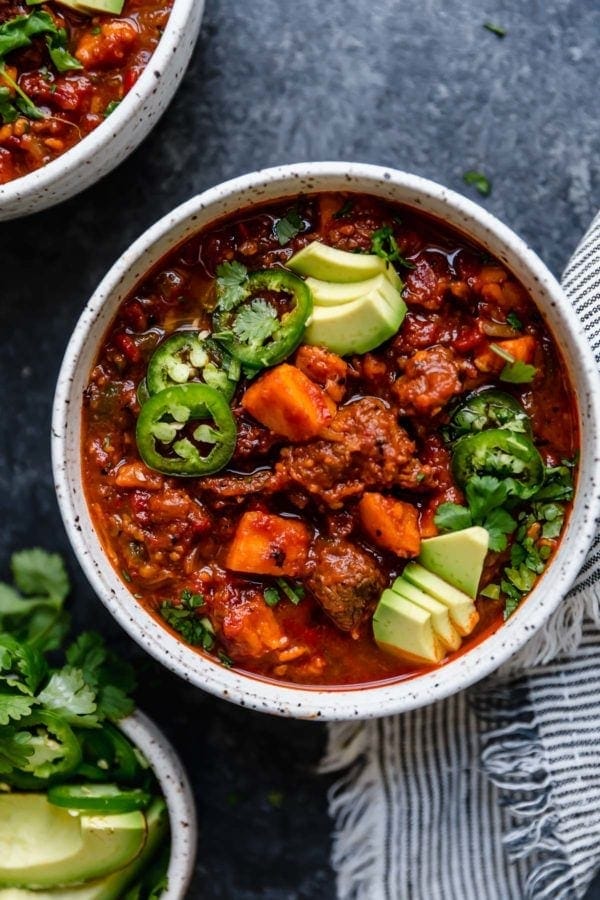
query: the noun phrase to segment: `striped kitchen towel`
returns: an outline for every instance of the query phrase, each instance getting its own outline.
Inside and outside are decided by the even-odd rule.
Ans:
[[[333,865],[337,873],[338,900],[574,900],[583,896],[600,863],[600,542],[598,538],[574,587],[547,624],[504,669],[469,690],[421,710],[372,722],[332,724],[323,770],[341,773],[329,794],[330,811],[335,823]],[[600,362],[600,213],[569,263],[562,284],[587,328],[596,357]]]

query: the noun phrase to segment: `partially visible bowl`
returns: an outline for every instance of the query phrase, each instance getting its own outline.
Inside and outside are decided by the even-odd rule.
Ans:
[[[106,121],[63,155],[37,170],[0,186],[0,221],[28,215],[64,201],[93,184],[121,163],[142,142],[166,108],[177,88],[187,67],[198,35],[204,8],[204,0],[175,0],[168,21],[160,41],[148,64],[137,82]]]
[[[190,682],[221,697],[263,711],[300,718],[343,719],[372,717],[405,711],[434,702],[472,684],[502,664],[540,628],[571,586],[594,536],[600,505],[598,494],[600,446],[600,394],[596,365],[582,328],[559,284],[532,250],[501,222],[471,201],[436,184],[413,175],[368,165],[336,162],[301,164],[253,173],[219,185],[184,204],[153,226],[126,252],[101,283],[81,316],[66,352],[55,396],[52,451],[56,488],[63,519],[75,553],[99,597],[129,634],[165,665]],[[81,472],[81,401],[99,345],[120,304],[143,275],[177,245],[209,223],[253,204],[320,190],[363,192],[407,205],[439,218],[475,241],[508,266],[532,296],[561,348],[578,401],[581,454],[579,480],[572,513],[558,550],[545,574],[515,614],[495,633],[442,667],[407,680],[344,688],[304,688],[259,679],[226,668],[188,647],[166,631],[133,597],[112,566],[94,529],[86,503]]]
[[[164,735],[152,721],[140,711],[136,712],[118,724],[120,728],[145,756],[156,776],[168,807],[171,835],[171,849],[168,873],[168,888],[161,896],[163,900],[183,900],[187,895],[187,891],[194,872],[197,840],[197,824],[194,800],[186,773],[175,751]]]

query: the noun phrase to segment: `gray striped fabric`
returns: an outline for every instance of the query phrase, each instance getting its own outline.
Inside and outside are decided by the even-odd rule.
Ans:
[[[338,900],[574,900],[583,896],[600,863],[600,601],[600,542],[598,538],[573,589],[540,635],[536,636],[505,670],[480,685],[420,711],[368,723],[331,724],[324,770],[342,772],[330,793],[330,810],[335,822],[333,864],[337,874]],[[600,358],[600,214],[576,251],[563,277],[563,285],[587,329],[596,357]]]

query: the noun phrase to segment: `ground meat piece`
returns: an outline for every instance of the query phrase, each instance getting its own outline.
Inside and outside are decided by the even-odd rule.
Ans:
[[[296,366],[309,378],[324,389],[334,402],[339,403],[345,394],[348,364],[339,356],[324,348],[316,346],[304,345],[297,352],[295,362]]]
[[[409,307],[416,306],[433,311],[439,310],[442,306],[451,281],[446,260],[439,253],[434,256],[421,256],[415,262],[415,267],[410,270],[406,276],[403,296]]]
[[[393,386],[393,392],[404,414],[409,415],[435,415],[443,408],[450,398],[464,389],[458,376],[461,369],[461,362],[451,349],[438,345],[429,349],[418,351],[403,364],[403,373]]]
[[[243,461],[249,458],[268,455],[273,448],[282,443],[283,438],[258,423],[249,421],[244,417],[243,410],[237,408],[234,412],[237,425],[237,437],[235,451],[232,459],[234,463]]]
[[[345,539],[337,538],[318,538],[313,546],[312,553],[312,569],[306,581],[307,586],[323,609],[341,630],[357,634],[361,624],[370,613],[385,586],[385,581],[377,561],[360,548]]]
[[[375,486],[379,489],[397,486],[409,489],[417,486],[423,478],[423,468],[414,455],[416,446],[397,421],[396,415],[379,398],[367,397],[349,404],[339,410],[326,432],[326,437],[306,445],[284,448],[275,469],[275,479],[270,488],[278,490],[287,490],[296,486],[319,502],[333,509],[340,509],[348,498],[360,496],[367,487]]]

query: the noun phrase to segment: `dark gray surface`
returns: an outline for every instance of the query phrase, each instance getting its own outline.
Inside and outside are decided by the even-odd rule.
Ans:
[[[325,739],[324,727],[261,717],[213,700],[153,666],[119,630],[92,595],[68,550],[53,495],[48,438],[52,392],[63,350],[82,307],[101,276],[134,237],[166,211],[199,190],[251,169],[305,159],[350,159],[405,168],[473,195],[460,178],[467,168],[483,169],[493,181],[493,194],[482,203],[525,237],[558,275],[600,202],[600,135],[597,127],[599,6],[596,0],[546,0],[542,3],[423,0],[415,4],[381,0],[306,0],[299,2],[208,0],[206,19],[192,66],[178,97],[154,134],[119,170],[74,201],[30,219],[0,226],[3,287],[0,308],[2,410],[0,433],[0,560],[6,561],[10,550],[34,544],[66,552],[77,588],[74,607],[77,624],[100,628],[141,664],[142,704],[177,744],[194,779],[202,832],[197,875],[190,898],[250,900],[328,900],[334,896],[324,778],[314,773]],[[509,29],[503,41],[481,28],[489,19]],[[271,791],[283,793],[281,809],[268,802]]]

